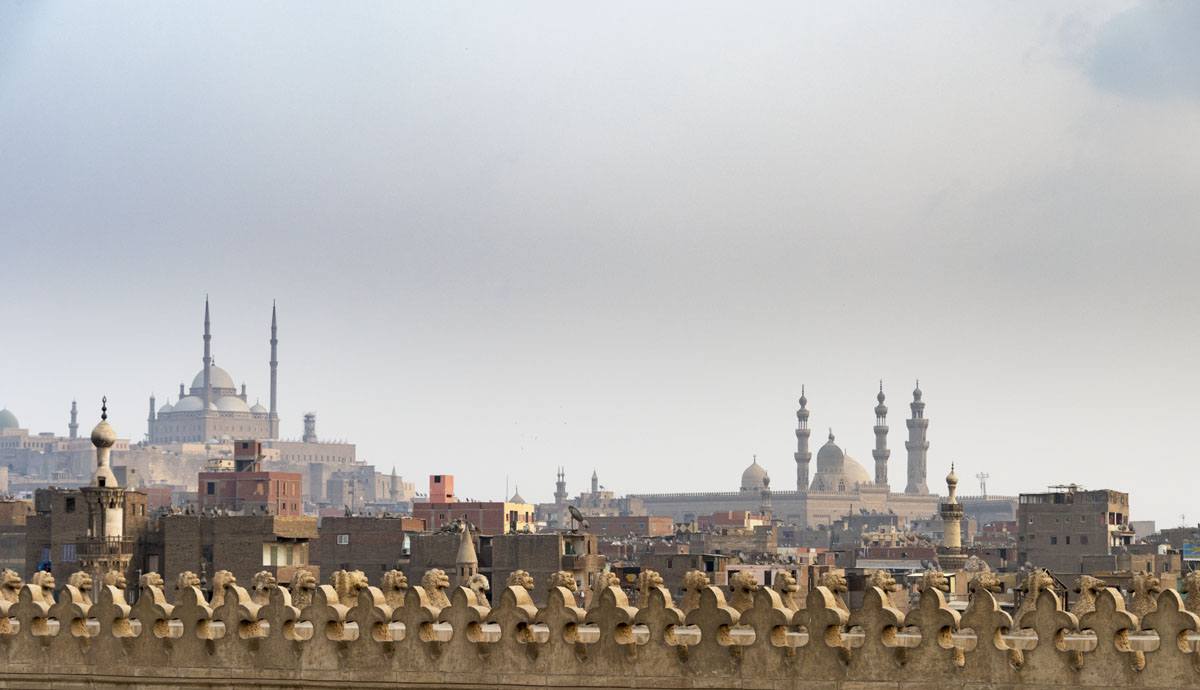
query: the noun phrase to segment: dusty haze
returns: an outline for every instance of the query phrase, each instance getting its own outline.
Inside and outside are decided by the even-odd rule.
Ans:
[[[285,436],[299,436],[302,412],[317,410],[321,435],[357,441],[363,459],[423,483],[428,472],[454,472],[464,497],[499,497],[508,474],[527,499],[549,500],[555,465],[566,465],[572,494],[583,488],[594,466],[610,490],[732,490],[755,452],[779,489],[794,488],[794,400],[806,383],[814,428],[832,427],[850,454],[869,462],[875,385],[884,378],[891,410],[892,485],[903,489],[903,422],[916,376],[928,401],[931,489],[955,460],[967,494],[985,470],[994,494],[1072,482],[1133,492],[1132,517],[1173,525],[1189,510],[1200,372],[1196,310],[1200,165],[1200,3],[631,3],[352,3],[7,3],[0,7],[0,313],[0,400],[31,430],[65,432],[70,399],[78,397],[86,429],[106,393],[117,432],[137,440],[145,431],[147,395],[167,399],[200,368],[203,295],[212,295],[215,359],[266,401],[270,300],[280,300],[280,406]]]

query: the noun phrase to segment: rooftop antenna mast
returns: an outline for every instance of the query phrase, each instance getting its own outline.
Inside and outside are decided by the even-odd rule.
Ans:
[[[991,476],[987,473],[981,472],[976,475],[976,477],[980,482],[980,487],[982,498],[985,499],[987,498],[987,488],[986,481]]]

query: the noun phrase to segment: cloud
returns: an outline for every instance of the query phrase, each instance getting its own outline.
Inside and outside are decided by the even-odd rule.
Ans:
[[[1200,98],[1200,40],[1196,39],[1200,26],[1200,2],[1154,2],[1139,5],[1114,17],[1100,29],[1096,42],[1084,55],[1084,68],[1090,80],[1099,88],[1136,99],[1151,99]]]

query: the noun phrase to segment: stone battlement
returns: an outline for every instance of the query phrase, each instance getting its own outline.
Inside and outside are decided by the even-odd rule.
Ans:
[[[645,579],[637,607],[618,586],[596,588],[585,611],[568,587],[550,586],[545,608],[533,605],[528,574],[515,574],[510,586],[496,589],[494,608],[480,595],[487,583],[472,578],[473,588],[449,587],[443,572],[431,571],[417,587],[393,570],[377,588],[359,573],[336,572],[327,586],[301,574],[289,590],[262,572],[247,590],[222,571],[214,575],[215,595],[208,601],[189,572],[169,588],[154,573],[144,576],[132,607],[118,577],[93,588],[89,577],[78,575],[55,593],[53,579],[43,575],[26,585],[8,570],[0,584],[0,687],[45,688],[142,687],[386,687],[467,688],[523,686],[554,688],[883,688],[930,687],[1025,688],[1100,687],[1177,688],[1200,686],[1199,620],[1176,591],[1167,590],[1130,605],[1145,615],[1133,615],[1115,588],[1090,589],[1080,616],[1064,610],[1058,596],[1047,588],[1035,593],[1012,615],[1000,609],[986,577],[973,582],[969,607],[961,614],[948,606],[938,577],[929,578],[918,605],[906,614],[890,606],[885,589],[868,587],[860,610],[847,610],[841,596],[846,582],[834,577],[799,601],[785,583],[776,591],[739,579],[729,596],[694,572],[679,603],[651,574]]]

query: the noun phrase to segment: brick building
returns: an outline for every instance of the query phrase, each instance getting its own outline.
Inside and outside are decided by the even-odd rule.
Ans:
[[[262,444],[253,440],[234,441],[234,471],[217,470],[198,473],[198,502],[201,509],[217,509],[244,514],[255,515],[261,514],[272,515],[297,516],[303,514],[302,475],[298,473],[262,471]]]
[[[1134,534],[1129,527],[1129,495],[1123,492],[1108,490],[1086,491],[1074,484],[1045,493],[1020,494],[1018,510],[1018,559],[1020,564],[1030,563],[1063,574],[1077,574],[1094,570],[1116,570],[1115,554],[1122,548],[1131,545]]]
[[[265,570],[273,573],[280,582],[289,582],[296,568],[303,566],[319,574],[319,570],[309,561],[309,545],[318,538],[317,518],[304,516],[253,515],[231,516],[169,515],[160,519],[163,560],[160,572],[168,582],[174,581],[180,572],[191,571],[211,578],[216,569],[231,570],[240,583],[248,584],[255,573]]]
[[[408,561],[411,549],[411,535],[425,531],[424,520],[408,517],[394,517],[340,516],[321,518],[318,529],[318,538],[310,547],[310,560],[326,572],[342,569],[363,571],[372,581],[379,581],[383,573],[394,568],[399,568]]]
[[[423,519],[428,529],[433,530],[439,529],[459,519],[467,520],[479,534],[492,535],[519,532],[532,532],[535,528],[535,505],[524,502],[516,493],[509,501],[480,501],[460,500],[454,493],[454,477],[450,475],[430,475],[428,500],[413,502],[413,517]]]
[[[601,537],[621,537],[629,535],[640,536],[668,536],[674,534],[674,522],[669,516],[644,516],[596,516],[587,518],[590,532]]]
[[[48,564],[55,577],[64,581],[71,573],[84,569],[81,559],[85,557],[91,537],[89,533],[90,519],[86,497],[81,489],[52,488],[36,490],[34,497],[34,514],[27,516],[23,575],[27,578],[34,572]],[[147,515],[146,494],[137,491],[125,490],[123,516],[124,533],[119,546],[133,555],[125,576],[134,581],[142,571],[156,569],[157,561],[145,538],[150,526]]]

